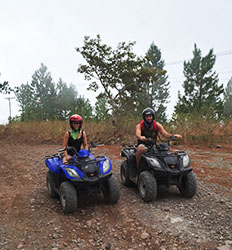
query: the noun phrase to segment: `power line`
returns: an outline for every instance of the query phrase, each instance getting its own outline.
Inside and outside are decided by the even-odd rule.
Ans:
[[[169,79],[173,79],[176,80],[186,78],[183,76],[177,76],[175,77],[169,77]],[[232,74],[232,71],[227,71],[225,72],[216,72],[219,74]],[[219,79],[222,80],[226,80],[224,79]]]
[[[217,56],[221,56],[225,55],[232,54],[232,50],[227,51],[219,52],[215,55]]]
[[[215,55],[218,56],[222,56],[232,54],[232,50],[227,50],[229,51],[224,51],[216,53]],[[185,61],[187,60],[178,60],[179,61],[175,61],[167,63],[165,64],[167,65],[174,65],[182,63]],[[188,60],[186,61],[190,60],[192,59],[186,59]]]
[[[220,72],[217,74],[228,74],[232,73],[232,71],[229,71],[225,72]]]

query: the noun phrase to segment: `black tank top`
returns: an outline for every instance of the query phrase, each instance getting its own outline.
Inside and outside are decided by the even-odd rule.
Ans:
[[[154,142],[157,142],[158,131],[155,130],[154,126],[153,126],[150,128],[148,128],[144,123],[144,128],[142,132],[141,130],[141,136],[145,136],[146,138],[150,138],[156,141]],[[138,145],[141,144],[146,144],[146,143],[140,140],[138,140]]]
[[[68,131],[69,135],[68,144],[69,147],[74,147],[76,150],[78,154],[79,150],[80,152],[81,146],[83,143],[83,130],[81,133],[81,137],[78,139],[74,140],[70,132],[71,131]],[[69,150],[68,153],[69,155],[73,156],[73,154],[74,154],[72,150]]]

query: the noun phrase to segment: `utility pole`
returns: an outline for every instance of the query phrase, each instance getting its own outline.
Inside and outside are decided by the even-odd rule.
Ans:
[[[9,123],[11,123],[11,99],[14,99],[16,97],[7,97],[4,99],[8,99],[9,103]]]

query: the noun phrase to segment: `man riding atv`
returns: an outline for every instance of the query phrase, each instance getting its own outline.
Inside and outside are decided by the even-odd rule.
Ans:
[[[155,114],[154,110],[150,108],[147,108],[142,111],[143,120],[141,120],[139,124],[136,125],[136,136],[138,140],[138,146],[136,156],[136,163],[138,167],[142,153],[143,154],[147,151],[147,147],[146,145],[150,142],[146,139],[151,138],[149,139],[153,141],[153,143],[157,141],[158,134],[159,132],[167,139],[173,136],[177,139],[183,138],[182,137],[182,136],[178,134],[171,134],[166,131],[161,124],[155,121]]]
[[[154,121],[155,115],[153,110],[147,107],[143,112],[143,119],[136,127],[136,134],[138,141],[138,147],[127,147],[122,149],[121,156],[127,158],[121,163],[120,173],[122,184],[126,186],[130,186],[133,184],[137,185],[141,198],[146,202],[150,202],[156,199],[157,193],[157,186],[165,186],[168,188],[171,186],[176,186],[184,197],[191,198],[197,193],[197,180],[190,166],[191,164],[190,158],[186,152],[181,150],[174,151],[170,151],[170,142],[182,137],[178,134],[172,135],[165,131],[162,125]],[[157,143],[158,132],[168,139],[168,143]]]

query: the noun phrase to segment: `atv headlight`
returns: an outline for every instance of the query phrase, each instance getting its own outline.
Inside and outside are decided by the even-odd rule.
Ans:
[[[76,178],[80,178],[80,177],[76,170],[75,170],[71,168],[65,168],[65,169],[70,176]]]
[[[103,166],[102,170],[103,168],[103,173],[105,173],[109,170],[110,166],[110,163],[108,159],[107,159],[103,162]]]
[[[149,158],[149,162],[152,163],[150,164],[156,167],[161,168],[161,166],[158,160],[154,158]]]
[[[183,167],[188,167],[190,163],[190,159],[188,155],[184,155],[183,158]]]

